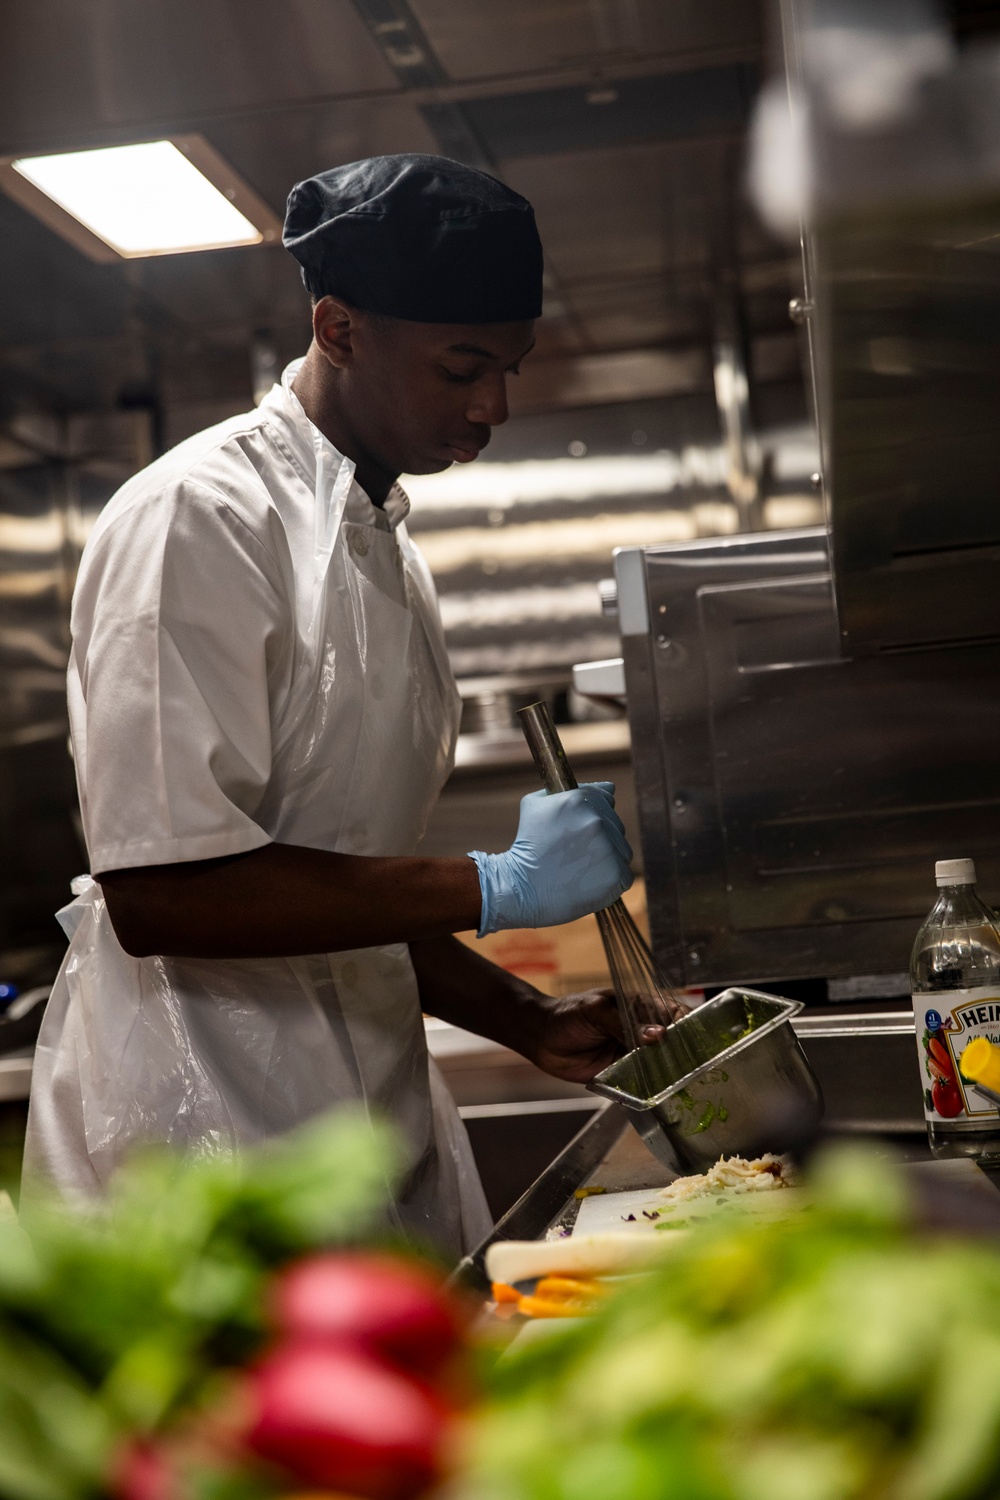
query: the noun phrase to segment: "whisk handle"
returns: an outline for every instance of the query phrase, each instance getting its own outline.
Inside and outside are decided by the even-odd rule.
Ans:
[[[545,789],[549,794],[575,789],[579,784],[567,760],[565,752],[548,706],[543,702],[537,702],[517,711],[528,746]]]
[[[644,1042],[643,1028],[650,1025],[667,1026],[686,1008],[677,1000],[657,967],[650,951],[620,897],[609,907],[596,913],[629,1051],[634,1051]],[[578,783],[570,766],[549,709],[544,702],[537,702],[517,711],[522,729],[545,790],[550,794],[575,789]]]

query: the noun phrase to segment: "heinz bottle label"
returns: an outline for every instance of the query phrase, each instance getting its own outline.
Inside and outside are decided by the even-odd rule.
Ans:
[[[984,1037],[993,1044],[1000,1044],[1000,986],[913,995],[915,1025],[923,1088],[925,1117],[928,1122],[997,1121],[1000,1117],[998,1106],[962,1076],[958,1064],[965,1047],[976,1037]]]

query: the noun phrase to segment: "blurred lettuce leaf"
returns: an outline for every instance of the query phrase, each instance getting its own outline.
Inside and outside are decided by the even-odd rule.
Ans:
[[[94,1493],[106,1468],[116,1433],[115,1425],[94,1393],[59,1356],[9,1326],[0,1324],[0,1494],[12,1500],[73,1500]]]
[[[911,1225],[904,1175],[872,1152],[854,1147],[826,1152],[811,1175],[813,1207],[778,1221],[731,1214],[703,1221],[688,1236],[664,1237],[663,1254],[648,1274],[626,1280],[593,1318],[512,1351],[493,1370],[491,1399],[476,1424],[465,1492],[479,1500],[818,1500],[993,1500],[1000,1491],[1000,1248],[983,1241],[920,1235]]]
[[[395,1134],[357,1109],[340,1109],[266,1145],[232,1156],[187,1157],[161,1148],[142,1152],[120,1169],[106,1201],[84,1208],[35,1197],[24,1217],[28,1232],[16,1224],[0,1223],[0,1498],[12,1500],[72,1500],[99,1492],[112,1441],[125,1432],[152,1431],[179,1405],[193,1401],[216,1367],[246,1360],[264,1337],[264,1287],[275,1266],[324,1245],[367,1242],[388,1233],[387,1207],[403,1156]],[[237,1492],[251,1480],[227,1474],[210,1482]]]

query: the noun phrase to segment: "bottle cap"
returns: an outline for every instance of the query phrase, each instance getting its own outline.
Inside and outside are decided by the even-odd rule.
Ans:
[[[935,873],[936,883],[938,887],[957,885],[974,885],[976,881],[976,873],[974,861],[969,858],[938,860],[935,865]]]

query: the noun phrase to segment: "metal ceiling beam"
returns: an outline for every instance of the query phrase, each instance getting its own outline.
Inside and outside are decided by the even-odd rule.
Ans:
[[[327,109],[343,103],[391,103],[403,100],[423,109],[563,87],[593,88],[628,79],[668,75],[728,64],[760,62],[760,48],[731,46],[684,52],[650,53],[643,57],[609,61],[597,59],[590,63],[434,83],[420,83],[405,87],[358,90],[261,101],[244,105],[117,121],[111,125],[89,125],[68,139],[65,131],[34,130],[0,137],[0,153],[7,155],[27,154],[49,149],[106,145],[142,138],[210,127],[213,122],[226,122]]]
[[[434,92],[447,87],[450,81],[417,17],[406,0],[353,0],[354,7],[366,25],[376,45],[408,96],[429,90]],[[445,155],[480,169],[493,169],[495,163],[459,100],[438,99],[418,106]]]
[[[438,91],[448,85],[448,76],[433,47],[407,0],[351,0],[387,62],[403,85],[407,98],[411,99],[428,89]],[[435,136],[444,155],[501,177],[495,154],[477,130],[469,113],[461,100],[438,99],[418,105],[425,121]],[[551,263],[547,261],[544,274],[545,312],[551,315],[555,309],[574,327],[584,348],[591,344],[586,327],[576,314]]]

